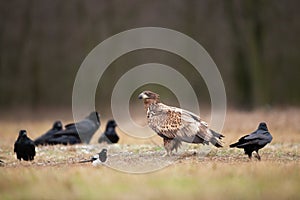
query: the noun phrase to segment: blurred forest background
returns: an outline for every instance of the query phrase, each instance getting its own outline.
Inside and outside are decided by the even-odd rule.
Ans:
[[[229,106],[247,109],[270,106],[300,106],[300,85],[298,81],[300,77],[300,1],[294,0],[247,0],[243,1],[235,0],[195,0],[169,1],[154,0],[148,1],[132,0],[128,1],[120,0],[68,0],[64,1],[56,0],[0,0],[0,108],[4,109],[16,107],[25,107],[32,108],[61,106],[71,108],[72,102],[72,90],[77,71],[84,59],[91,50],[102,41],[115,34],[129,29],[148,26],[163,27],[173,29],[188,35],[200,43],[208,52],[218,66],[224,81]],[[207,89],[202,79],[186,61],[171,53],[150,49],[132,52],[120,57],[109,68],[102,78],[106,84],[98,86],[97,95],[97,102],[102,107],[110,105],[110,95],[114,85],[121,75],[136,65],[151,62],[156,62],[170,65],[186,76],[203,102],[210,103]]]

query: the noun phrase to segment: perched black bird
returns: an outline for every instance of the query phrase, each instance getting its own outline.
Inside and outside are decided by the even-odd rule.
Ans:
[[[75,135],[55,135],[47,140],[47,144],[52,145],[62,144],[65,145],[72,145],[82,143],[80,138],[78,134],[77,135],[73,134]]]
[[[100,143],[105,142],[109,144],[113,143],[117,143],[119,141],[119,137],[116,132],[115,129],[115,128],[117,125],[115,121],[116,120],[109,120],[106,126],[106,129],[104,133],[99,137],[98,142]]]
[[[230,145],[231,148],[235,147],[240,148],[244,148],[245,155],[246,153],[251,160],[253,150],[254,152],[255,150],[257,154],[255,157],[259,160],[261,160],[261,158],[258,152],[259,150],[260,149],[264,147],[264,146],[272,141],[272,136],[268,131],[268,129],[266,123],[262,122],[263,123],[260,123],[257,130],[250,134],[242,137],[243,138],[240,138],[238,142]]]
[[[91,112],[90,115],[81,121],[74,123],[69,124],[65,126],[65,130],[63,130],[59,131],[54,134],[52,139],[48,141],[54,144],[74,144],[83,142],[85,143],[89,143],[91,139],[94,134],[98,129],[100,127],[100,123],[99,114],[96,112]]]
[[[103,148],[105,149],[102,149],[102,151],[96,155],[95,155],[89,160],[80,161],[79,163],[83,163],[90,162],[95,163],[101,161],[99,162],[104,163],[107,159],[107,149]]]
[[[51,129],[41,136],[34,140],[35,145],[44,145],[51,144],[51,139],[53,139],[54,134],[59,131],[63,129],[61,121],[56,121],[55,123],[54,121],[53,127]]]
[[[20,130],[19,135],[14,145],[14,151],[17,155],[17,159],[21,160],[22,159],[26,161],[30,161],[34,160],[34,157],[36,153],[35,150],[35,145],[33,141],[29,138],[28,139],[26,130]]]

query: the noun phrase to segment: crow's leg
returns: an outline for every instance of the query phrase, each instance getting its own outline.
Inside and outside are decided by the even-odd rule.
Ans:
[[[244,149],[244,153],[249,156],[248,157],[251,161],[252,155],[252,151],[251,151],[248,149]]]
[[[259,154],[257,149],[255,157],[260,161],[261,160],[261,156]]]
[[[252,152],[250,153],[248,153],[248,157],[251,161],[252,157]]]

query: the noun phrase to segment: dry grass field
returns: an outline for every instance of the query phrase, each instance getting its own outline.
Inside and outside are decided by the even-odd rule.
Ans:
[[[228,109],[225,125],[223,130],[225,147],[221,149],[212,148],[207,154],[202,154],[208,148],[201,145],[187,145],[172,157],[163,158],[164,151],[161,140],[158,136],[147,140],[139,140],[128,136],[117,129],[121,139],[119,144],[108,147],[108,161],[105,165],[94,166],[90,163],[79,164],[78,161],[86,159],[98,152],[105,146],[95,143],[103,130],[106,120],[101,120],[102,124],[99,131],[95,134],[91,145],[62,146],[64,145],[38,147],[34,162],[19,162],[13,153],[13,145],[20,129],[27,129],[29,137],[34,138],[48,130],[58,115],[54,112],[42,110],[34,113],[29,111],[2,113],[0,120],[0,159],[6,163],[0,167],[0,199],[142,199],[264,199],[300,199],[300,108],[287,108],[287,109],[257,110],[250,113]],[[255,130],[260,121],[266,121],[273,136],[273,142],[260,151],[262,158],[261,162],[254,160],[249,161],[241,149],[229,149],[228,145],[236,140],[241,136]],[[61,112],[59,119],[66,123],[72,121],[72,116],[70,112]],[[148,172],[136,174],[124,172],[131,171]]]

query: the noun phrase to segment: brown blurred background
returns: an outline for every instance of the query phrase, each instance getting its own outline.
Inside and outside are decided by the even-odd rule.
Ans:
[[[107,38],[122,31],[129,29],[148,26],[163,27],[177,30],[197,40],[209,53],[219,68],[225,84],[229,107],[249,109],[264,107],[283,106],[300,106],[300,85],[298,81],[300,74],[300,11],[300,2],[295,0],[253,0],[245,1],[233,0],[167,1],[155,0],[147,1],[133,0],[129,1],[119,0],[102,1],[98,0],[68,0],[64,1],[54,0],[1,0],[0,8],[0,109],[6,109],[23,107],[32,109],[41,108],[62,107],[71,108],[72,98],[72,89],[76,74],[83,60],[94,47]],[[186,61],[171,53],[158,50],[140,50],[123,55],[111,65],[102,78],[106,84],[98,86],[97,95],[97,106],[104,108],[110,107],[110,98],[113,87],[120,76],[133,67],[140,64],[151,62],[156,62],[170,65],[186,76],[197,93],[201,98],[201,102],[209,104],[210,100],[206,87],[202,79]]]

